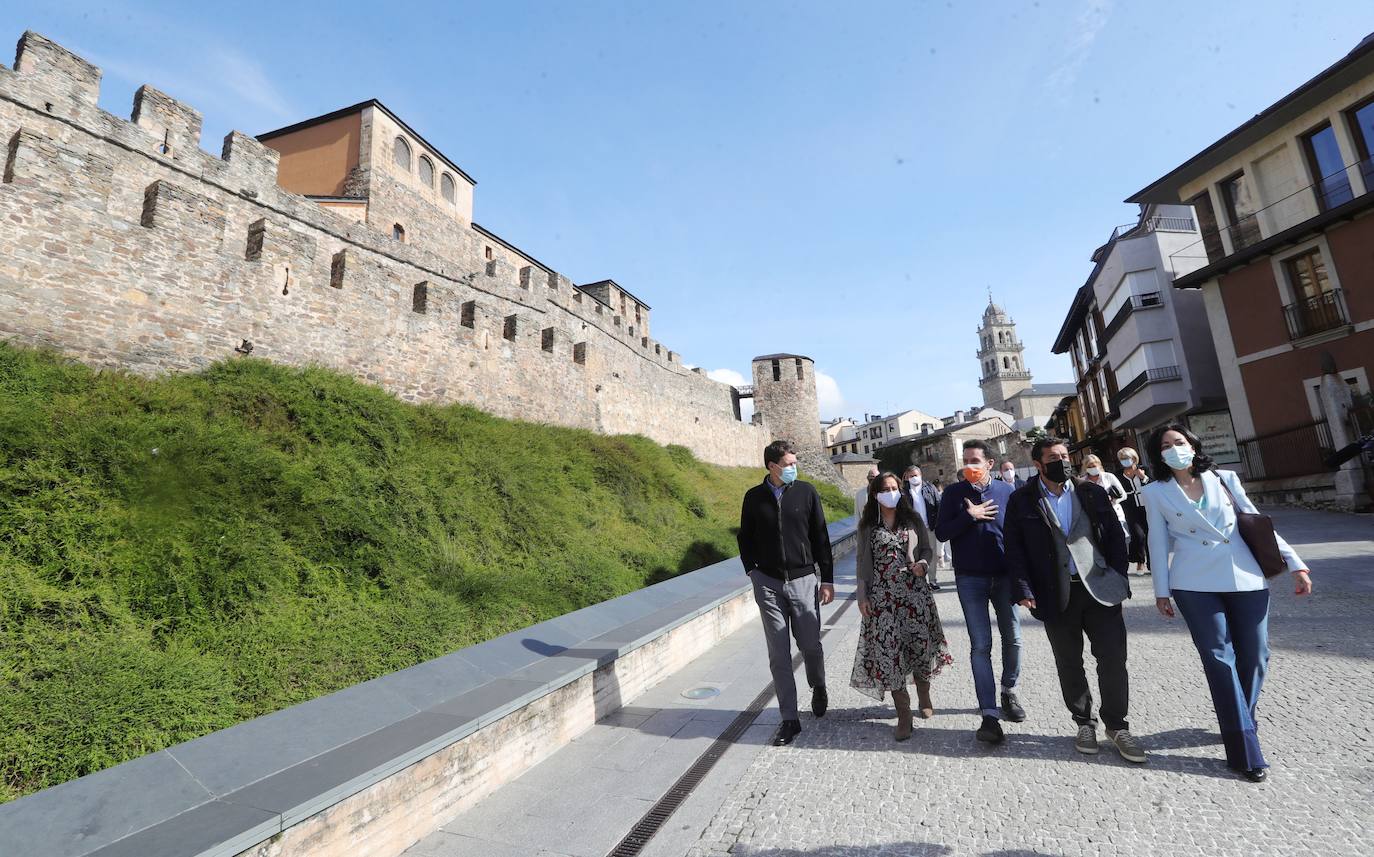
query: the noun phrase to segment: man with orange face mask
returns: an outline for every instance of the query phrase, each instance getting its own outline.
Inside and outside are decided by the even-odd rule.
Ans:
[[[998,718],[1020,723],[1026,716],[1015,692],[1019,672],[1021,647],[1020,626],[1004,561],[1003,528],[1006,507],[1014,488],[1010,483],[991,477],[995,460],[987,443],[978,439],[964,442],[962,478],[949,485],[940,500],[936,537],[951,544],[956,586],[971,642],[970,659],[982,720],[975,734],[978,740],[997,745],[1005,737]],[[999,707],[991,656],[992,636],[989,605],[996,617],[1002,650],[1001,699]]]

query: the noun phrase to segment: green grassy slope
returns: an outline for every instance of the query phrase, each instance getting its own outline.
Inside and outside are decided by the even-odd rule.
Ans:
[[[95,371],[45,354],[0,344],[0,802],[564,613],[732,555],[740,497],[762,469],[706,466],[681,447],[662,447],[647,440],[500,420],[467,407],[412,406],[331,371],[289,369],[250,359],[219,364],[201,374],[149,379]],[[847,515],[852,501],[836,489],[821,486],[832,519]]]

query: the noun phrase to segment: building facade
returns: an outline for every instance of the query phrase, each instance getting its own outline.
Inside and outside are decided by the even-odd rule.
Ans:
[[[1174,290],[1198,290],[1203,298],[1236,433],[1242,468],[1268,498],[1360,507],[1370,504],[1365,471],[1371,464],[1356,458],[1337,471],[1325,464],[1327,455],[1353,438],[1352,399],[1369,394],[1374,360],[1374,154],[1374,38],[1373,34],[1328,68],[1132,197],[1129,202],[1193,205],[1202,233],[1199,240],[1174,255],[1193,264],[1173,278]]]
[[[884,447],[876,453],[880,468],[900,473],[911,463],[921,467],[924,479],[946,486],[958,479],[962,465],[962,445],[966,440],[979,439],[987,441],[998,461],[1009,459],[1015,462],[1020,473],[1030,472],[1029,446],[1004,417],[975,415],[971,418],[910,437]]]
[[[1076,438],[1075,451],[1091,450],[1104,457],[1113,456],[1120,445],[1141,449],[1150,430],[1171,419],[1192,420],[1200,427],[1229,425],[1224,388],[1201,296],[1170,289],[1174,277],[1197,266],[1177,253],[1201,237],[1188,206],[1143,205],[1137,222],[1114,229],[1109,241],[1092,254],[1093,270],[1076,295],[1054,344],[1054,353],[1070,353],[1075,374],[1081,434]],[[1235,438],[1221,438],[1215,430],[1206,430],[1216,447],[1208,450],[1219,463],[1236,464]]]

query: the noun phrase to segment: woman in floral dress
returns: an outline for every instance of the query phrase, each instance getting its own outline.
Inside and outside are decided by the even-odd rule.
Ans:
[[[899,718],[893,735],[897,741],[907,740],[912,732],[912,713],[908,682],[916,684],[922,718],[933,716],[929,680],[952,660],[926,573],[932,554],[932,539],[895,474],[887,472],[874,479],[859,525],[857,567],[859,608],[863,617],[850,686],[880,701],[890,691]]]

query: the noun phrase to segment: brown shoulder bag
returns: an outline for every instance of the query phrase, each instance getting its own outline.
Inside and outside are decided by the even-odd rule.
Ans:
[[[1279,549],[1275,530],[1270,515],[1256,512],[1243,512],[1239,504],[1222,477],[1217,476],[1231,501],[1236,518],[1236,528],[1258,563],[1265,577],[1271,578],[1287,572],[1287,564]]]

